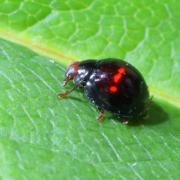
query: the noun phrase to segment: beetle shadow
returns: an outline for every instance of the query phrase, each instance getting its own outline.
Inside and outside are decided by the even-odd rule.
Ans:
[[[85,103],[85,100],[82,100],[81,98],[73,96],[69,96],[65,98],[68,99],[76,101]]]
[[[130,126],[138,126],[140,125],[151,126],[163,123],[168,120],[168,114],[155,102],[151,102],[151,106],[150,104],[147,114],[147,117],[136,118],[132,120],[129,120],[127,125]],[[122,118],[117,118],[116,116],[115,120],[120,121],[122,122]]]

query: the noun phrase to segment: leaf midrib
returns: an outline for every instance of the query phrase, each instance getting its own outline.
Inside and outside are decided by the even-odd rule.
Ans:
[[[55,60],[59,63],[60,62],[67,65],[72,62],[75,61],[77,61],[78,58],[74,58],[76,57],[70,55],[66,55],[65,53],[55,50],[53,48],[42,45],[44,44],[43,42],[39,42],[39,44],[35,43],[34,43],[26,36],[22,33],[16,32],[15,31],[5,30],[1,28],[0,29],[0,38],[4,39],[17,44],[22,45],[40,54],[54,59]],[[149,85],[149,88],[151,95],[172,105],[178,108],[180,108],[180,97],[176,96],[168,95],[170,94],[161,89],[155,87],[151,85]],[[65,60],[67,61],[62,61],[62,59]]]
[[[62,52],[54,50],[53,48],[47,47],[42,44],[44,44],[43,42],[39,42],[39,44],[35,43],[34,43],[26,36],[22,33],[17,34],[16,32],[5,30],[0,28],[0,38],[4,39],[17,44],[22,45],[40,54],[48,57],[53,58],[58,62],[62,62],[61,59],[65,59],[67,62],[67,64],[76,60],[78,58],[76,58],[69,56],[66,55]]]

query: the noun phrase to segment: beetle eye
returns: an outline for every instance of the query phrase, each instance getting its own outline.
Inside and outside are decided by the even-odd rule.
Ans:
[[[67,73],[66,76],[67,79],[71,80],[73,76],[73,73]]]
[[[70,73],[67,75],[68,79],[71,79],[72,78],[72,74]]]

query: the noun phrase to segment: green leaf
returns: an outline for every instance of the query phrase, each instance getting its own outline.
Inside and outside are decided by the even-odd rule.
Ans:
[[[0,179],[126,179],[179,179],[180,175],[179,171],[180,143],[180,60],[179,29],[180,7],[178,1],[146,1],[142,0],[136,1],[106,1],[100,0],[92,1],[88,0],[82,1],[71,0],[63,1],[40,0],[36,1],[15,0],[11,1],[0,0],[0,58],[0,156]],[[148,84],[151,93],[154,97],[149,114],[149,118],[134,125],[128,126],[123,125],[109,115],[103,123],[95,121],[97,112],[94,106],[90,104],[81,92],[73,92],[70,97],[62,100],[58,99],[56,93],[66,90],[59,85],[63,79],[65,66],[74,60],[93,58],[106,58],[113,57],[125,59],[138,68],[143,74]]]

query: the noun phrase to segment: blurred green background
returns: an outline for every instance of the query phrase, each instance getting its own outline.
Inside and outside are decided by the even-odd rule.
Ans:
[[[140,0],[136,1],[114,0],[62,0],[0,0],[0,137],[0,179],[126,179],[180,179],[180,173],[180,75],[180,4],[178,0]],[[58,99],[56,94],[66,90],[59,85],[63,79],[66,66],[74,61],[92,58],[99,59],[110,57],[124,59],[139,69],[145,77],[151,94],[154,98],[150,111],[148,120],[144,121],[132,126],[125,126],[109,115],[103,123],[96,121],[97,109],[89,103],[86,97],[79,91],[72,93],[70,97],[63,100]]]

